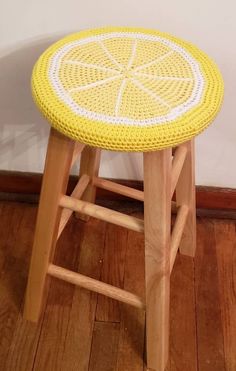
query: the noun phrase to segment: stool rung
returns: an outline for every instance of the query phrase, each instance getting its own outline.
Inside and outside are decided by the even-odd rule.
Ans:
[[[172,198],[178,181],[187,153],[187,147],[184,145],[180,145],[175,151],[172,164],[172,169],[171,192],[171,198]]]
[[[144,201],[144,192],[133,188],[116,183],[108,180],[96,177],[93,178],[93,183],[96,187],[110,191],[116,193],[135,199],[140,201]]]
[[[99,188],[103,189],[116,193],[135,199],[140,201],[144,201],[144,192],[133,188],[116,183],[102,178],[97,177],[93,177],[93,185],[94,185]],[[176,213],[176,202],[172,201],[171,203],[172,211]]]
[[[75,198],[67,196],[62,196],[60,200],[60,206],[80,213],[111,223],[133,230],[139,232],[144,232],[144,221],[140,219],[112,210],[84,201],[75,199]]]
[[[179,246],[182,236],[186,222],[189,211],[189,207],[187,205],[183,205],[179,207],[171,238],[171,245],[170,249],[171,253],[170,258],[170,270],[171,272],[175,261],[175,260]]]
[[[89,183],[90,179],[91,178],[87,175],[86,174],[82,175],[72,193],[71,196],[79,199],[83,194]],[[59,238],[68,221],[71,216],[73,212],[73,210],[67,209],[63,209],[61,217],[60,222],[57,239]]]
[[[83,275],[52,264],[49,264],[48,270],[48,274],[54,277],[79,286],[89,290],[100,294],[105,295],[113,299],[123,302],[141,309],[145,309],[145,306],[141,298],[136,295],[119,288],[113,286],[94,279]]]
[[[85,146],[85,144],[77,142],[75,144],[74,153],[73,151],[73,156],[71,164],[71,168],[72,168],[79,155],[81,154]]]

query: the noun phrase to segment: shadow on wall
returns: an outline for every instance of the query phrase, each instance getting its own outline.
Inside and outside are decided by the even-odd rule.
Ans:
[[[30,79],[33,67],[37,59],[46,48],[62,36],[60,34],[52,37],[39,40],[24,44],[21,48],[14,50],[0,58],[0,170],[14,170],[30,172],[42,172],[46,150],[47,141],[49,130],[49,125],[37,109],[32,99]],[[131,177],[135,178],[139,177],[139,170],[136,164],[135,156],[128,154],[124,155],[112,152],[114,153],[104,153],[103,159],[104,159],[101,171],[102,175],[107,177],[126,178],[132,173]],[[78,169],[74,167],[73,172],[78,174]],[[117,175],[114,170],[119,167]]]
[[[56,39],[39,40],[23,46],[0,58],[0,146],[0,159],[1,169],[14,170],[30,171],[29,167],[38,159],[33,157],[38,156],[43,143],[47,139],[48,126],[43,118],[37,110],[32,99],[30,83],[32,68],[39,55]]]

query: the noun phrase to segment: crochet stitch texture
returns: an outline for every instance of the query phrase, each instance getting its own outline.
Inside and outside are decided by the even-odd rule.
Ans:
[[[99,29],[83,31],[66,37],[51,46],[41,55],[34,68],[32,78],[32,89],[35,102],[52,126],[67,136],[89,145],[116,151],[151,151],[175,146],[194,137],[205,129],[213,120],[220,108],[223,96],[223,81],[220,73],[214,62],[194,45],[158,31],[136,28],[111,27]]]

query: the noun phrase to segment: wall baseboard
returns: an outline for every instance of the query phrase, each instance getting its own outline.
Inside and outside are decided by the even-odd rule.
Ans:
[[[236,189],[202,186],[196,186],[196,202],[198,211],[198,215],[212,217],[236,219]],[[0,200],[8,200],[24,202],[37,202],[41,187],[42,178],[42,174],[34,173],[28,173],[12,171],[0,171]],[[105,201],[119,201],[127,199],[126,197],[113,193],[104,190],[98,189],[97,196],[99,202]],[[138,189],[143,189],[143,181],[113,179],[114,181],[127,186]],[[70,177],[67,193],[70,194],[75,186],[78,179],[75,175]]]

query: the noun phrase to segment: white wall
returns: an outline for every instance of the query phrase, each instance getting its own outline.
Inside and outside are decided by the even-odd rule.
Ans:
[[[212,126],[197,139],[197,184],[206,185],[232,187],[236,188],[236,172],[233,165],[236,157],[236,49],[235,45],[236,27],[236,4],[234,0],[221,1],[217,0],[167,0],[163,1],[151,0],[82,0],[40,0],[8,1],[0,0],[0,158],[0,169],[38,172],[42,172],[48,133],[48,124],[41,118],[32,101],[30,91],[30,77],[33,64],[42,51],[51,43],[65,34],[85,28],[90,28],[107,25],[120,25],[141,26],[158,29],[169,32],[191,41],[196,44],[214,58],[223,73],[226,89],[223,109]],[[142,163],[140,154],[124,154],[106,152],[103,157],[102,176],[133,179],[142,177]]]

